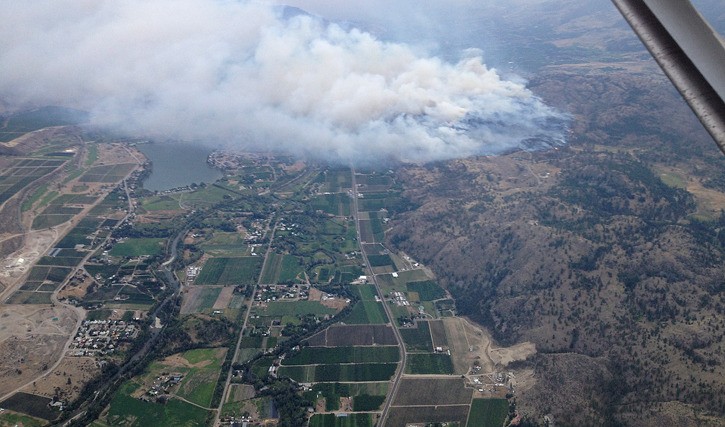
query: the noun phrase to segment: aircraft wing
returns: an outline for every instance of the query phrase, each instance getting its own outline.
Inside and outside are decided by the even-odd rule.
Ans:
[[[615,5],[694,112],[720,148],[725,154],[725,45],[722,38],[709,24],[688,0],[612,0]]]

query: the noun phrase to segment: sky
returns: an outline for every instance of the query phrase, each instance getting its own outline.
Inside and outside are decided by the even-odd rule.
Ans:
[[[39,0],[20,2],[0,0],[0,101],[14,109],[53,105],[89,110],[92,124],[155,139],[189,141],[247,149],[276,150],[296,155],[364,164],[385,161],[423,162],[504,151],[536,141],[546,144],[563,144],[567,116],[546,105],[527,88],[523,79],[502,76],[485,63],[482,52],[473,48],[442,56],[434,37],[421,38],[419,44],[395,35],[396,26],[405,31],[404,20],[425,24],[444,3],[432,2],[417,14],[406,0],[384,8],[379,0],[365,1],[365,8],[323,11],[331,3],[313,0],[298,4],[324,17],[285,13],[277,5],[239,0]],[[374,23],[365,14],[383,12],[406,19],[386,21],[386,38],[357,28],[351,17]]]

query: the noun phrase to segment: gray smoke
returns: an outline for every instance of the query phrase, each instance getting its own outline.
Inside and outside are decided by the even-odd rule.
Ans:
[[[14,106],[57,105],[89,110],[94,124],[147,136],[219,143],[253,149],[269,149],[339,160],[372,161],[386,159],[418,162],[497,152],[523,146],[562,143],[564,117],[547,106],[520,82],[503,80],[494,69],[487,68],[477,50],[466,51],[458,62],[447,62],[401,43],[384,42],[361,30],[349,29],[305,14],[284,15],[281,8],[255,2],[224,0],[36,0],[29,2],[4,2],[0,15],[0,98]]]

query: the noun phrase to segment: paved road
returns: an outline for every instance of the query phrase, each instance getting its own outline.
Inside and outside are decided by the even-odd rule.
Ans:
[[[276,230],[276,219],[275,223],[270,232],[268,225],[268,231],[270,235],[262,267],[257,282],[254,287],[249,303],[247,305],[243,324],[240,330],[238,340],[235,347],[233,359],[228,371],[225,386],[219,406],[216,410],[214,426],[219,426],[222,407],[228,398],[231,382],[233,370],[233,365],[236,361],[238,357],[244,332],[247,326],[249,316],[257,289],[257,288],[261,283],[262,275],[265,270],[269,255],[272,248],[272,244]]]
[[[391,405],[397,393],[398,388],[405,369],[407,357],[403,340],[401,335],[398,329],[395,325],[394,318],[390,309],[384,298],[384,294],[381,290],[376,277],[369,262],[368,258],[362,246],[363,242],[361,238],[359,213],[358,208],[358,196],[355,169],[351,167],[352,179],[352,192],[353,206],[352,210],[355,221],[358,240],[360,246],[363,259],[367,268],[370,272],[370,277],[382,302],[383,307],[392,327],[401,352],[401,362],[396,372],[388,397],[385,402],[378,425],[383,426],[385,425]]]

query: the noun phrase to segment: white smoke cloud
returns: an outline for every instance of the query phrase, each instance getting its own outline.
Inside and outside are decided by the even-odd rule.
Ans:
[[[227,0],[35,0],[31,2],[3,2],[0,19],[0,99],[13,105],[60,105],[89,110],[94,124],[152,136],[228,144],[251,149],[273,149],[297,154],[349,161],[373,161],[377,159],[425,161],[497,152],[536,141],[562,142],[561,115],[545,105],[520,82],[507,81],[485,66],[478,52],[469,51],[457,64],[420,54],[405,44],[380,41],[368,33],[331,24],[310,16],[283,17],[281,9],[255,2]]]

